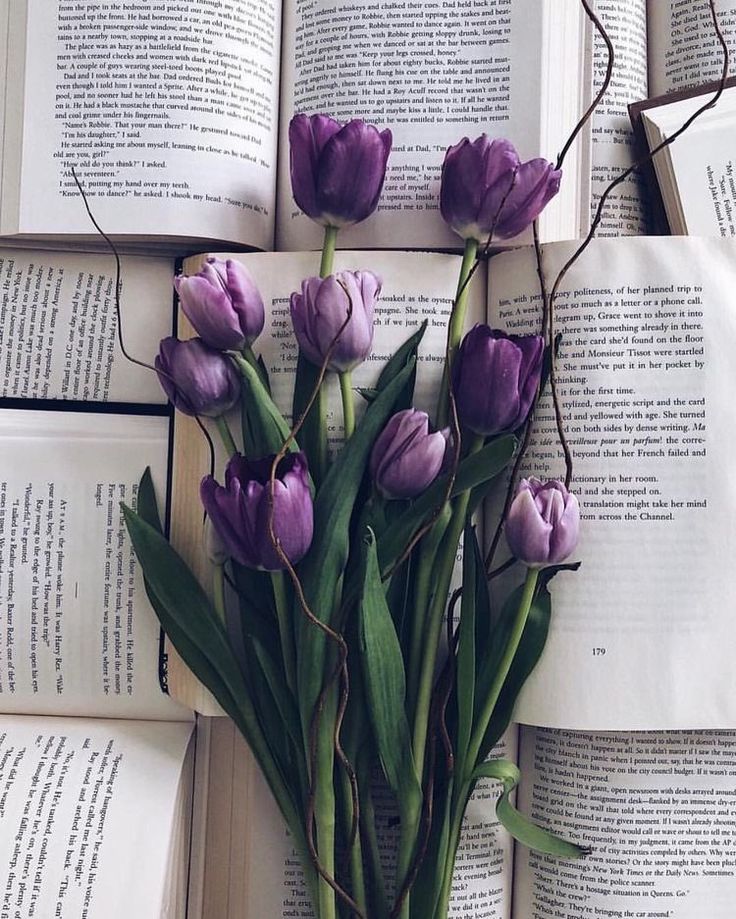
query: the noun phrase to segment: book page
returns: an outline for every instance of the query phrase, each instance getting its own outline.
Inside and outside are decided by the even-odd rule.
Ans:
[[[340,233],[339,244],[348,247],[410,247],[459,248],[462,241],[444,225],[439,212],[439,182],[444,153],[465,135],[473,139],[483,133],[512,140],[523,159],[541,156],[553,161],[580,113],[579,88],[583,81],[579,10],[574,2],[554,3],[555,9],[537,0],[492,0],[475,7],[467,0],[425,3],[342,0],[338,7],[326,0],[287,0],[284,5],[284,60],[279,177],[278,246],[285,249],[319,248],[323,231],[298,211],[292,197],[289,174],[288,124],[294,113],[326,112],[342,122],[358,116],[394,134],[384,190],[376,214],[363,223]],[[579,214],[575,208],[578,177],[573,166],[560,198],[545,211],[546,221],[557,207],[566,218],[565,229],[553,238],[575,236]],[[555,120],[546,109],[550,99],[562,107],[569,100],[571,112]],[[544,123],[554,122],[554,130],[544,140],[551,148],[543,149]]]
[[[725,90],[716,108],[705,111],[678,140],[654,159],[660,185],[671,192],[663,196],[672,230],[690,235],[703,235],[727,237],[736,236],[736,161],[731,142],[736,130],[736,86]],[[641,115],[649,138],[655,134],[662,138],[670,136],[706,101],[706,97],[698,96],[645,110]]]
[[[714,30],[708,0],[690,0],[686,3],[675,0],[648,0],[649,36],[649,96],[655,96],[720,79],[723,67],[723,52]],[[720,28],[727,42],[732,60],[736,50],[736,3],[732,0],[714,0]]]
[[[120,501],[134,506],[138,482],[146,466],[150,465],[159,497],[165,497],[168,443],[168,418],[30,411],[8,409],[0,412],[0,438],[3,460],[0,485],[0,708],[7,713],[55,714],[115,717],[184,719],[190,714],[161,691],[159,684],[159,627],[144,592],[141,576],[122,518]]]
[[[126,360],[120,349],[115,308],[115,266],[112,257],[14,250],[0,250],[0,397],[30,399],[68,399],[80,401],[166,403],[155,373]],[[173,317],[172,264],[169,260],[131,257],[122,259],[121,313],[125,348],[136,358],[152,364],[160,339],[172,333]]]
[[[280,5],[273,0],[211,0],[201,7],[182,0],[151,5],[147,0],[113,0],[92,6],[65,0],[26,0],[27,26],[23,52],[26,60],[23,147],[19,209],[16,232],[27,234],[88,234],[92,231],[69,170],[74,165],[99,223],[113,234],[209,238],[267,247],[273,242],[280,21]]]
[[[209,787],[196,791],[207,813],[204,850],[202,916],[223,919],[260,919],[279,916],[291,919],[314,919],[298,856],[282,818],[242,738],[228,719],[204,720],[210,735],[209,765],[210,775]],[[480,782],[468,809],[458,853],[450,912],[452,919],[471,916],[475,919],[510,919],[512,840],[495,819],[495,802],[500,791],[498,783]],[[494,751],[494,755],[517,760],[517,736],[514,728]],[[387,835],[396,815],[387,800],[376,801],[382,835]],[[383,868],[388,876],[394,868],[387,858]]]
[[[593,853],[577,861],[566,861],[536,854],[518,845],[515,864],[514,911],[515,919],[588,919],[593,916],[626,919],[731,919],[736,891],[736,800],[734,793],[736,735],[732,732],[614,733],[585,734],[526,728],[521,731],[521,766],[524,778],[519,792],[520,807],[535,820],[569,838],[592,847]]]
[[[635,161],[633,136],[627,105],[648,95],[647,58],[646,0],[598,0],[595,9],[614,46],[614,68],[608,91],[592,118],[592,188],[591,219],[595,214],[600,197],[611,182]],[[632,175],[609,195],[597,236],[643,235],[647,231],[645,190],[640,176]],[[594,29],[594,92],[599,91],[605,77],[608,54],[602,39]]]
[[[732,524],[736,501],[733,484],[722,472],[732,462],[733,394],[736,389],[736,314],[731,306],[736,273],[736,242],[683,237],[596,241],[566,277],[556,309],[555,331],[563,333],[558,363],[559,393],[574,464],[572,487],[580,497],[582,521],[579,547],[570,560],[583,562],[578,573],[562,572],[551,584],[554,611],[548,644],[520,699],[517,717],[524,722],[577,729],[619,729],[722,728],[736,725],[736,705],[731,682],[734,633],[732,553],[736,550],[736,531]],[[490,315],[511,332],[531,330],[540,303],[533,253],[522,250],[493,259],[490,274]],[[542,478],[564,476],[565,469],[549,398],[539,408],[526,470]],[[545,266],[550,285],[558,267],[572,253],[572,244],[556,244],[545,249]]]
[[[0,899],[0,914],[6,917],[76,919],[101,915],[108,919],[159,919],[182,914],[166,912],[169,860],[183,768],[191,734],[191,724],[20,717],[0,716],[0,863],[6,869]]]

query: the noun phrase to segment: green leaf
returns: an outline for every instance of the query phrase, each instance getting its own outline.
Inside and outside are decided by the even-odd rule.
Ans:
[[[305,596],[311,610],[319,619],[329,624],[340,599],[338,591],[348,558],[350,525],[356,498],[359,492],[372,446],[391,413],[394,402],[414,368],[414,358],[386,387],[366,410],[362,420],[331,466],[317,494],[314,505],[314,539],[309,552],[298,568]],[[300,651],[298,665],[298,687],[303,730],[308,731],[314,707],[325,677],[326,639],[322,632],[307,621],[302,611],[297,607],[295,614],[299,623],[298,639]]]
[[[412,359],[416,360],[418,348],[426,331],[428,320],[424,320],[418,330],[409,337],[399,348],[384,366],[379,376],[375,389],[379,392],[386,388]],[[412,398],[415,375],[415,369],[407,381],[406,391],[402,395],[408,394],[409,400],[403,408],[410,407]]]
[[[447,487],[448,477],[444,476],[437,480],[421,495],[411,505],[392,525],[388,531],[378,540],[378,553],[381,570],[384,575],[392,568],[403,553],[411,538],[439,507],[444,497]],[[516,441],[513,435],[507,435],[493,441],[482,449],[463,460],[459,465],[451,495],[453,497],[495,477],[504,469],[514,454]]]
[[[406,689],[403,657],[391,614],[387,604],[378,566],[375,540],[372,531],[368,530],[365,542],[364,575],[360,607],[360,647],[366,700],[379,756],[387,783],[404,805],[407,798],[421,799],[421,792],[412,755],[411,735],[405,711],[405,693]]]
[[[274,403],[257,370],[243,358],[237,363],[243,378],[243,394],[241,406],[245,453],[256,458],[277,453],[285,442],[290,432],[289,426]],[[293,441],[289,449],[295,453],[300,447]]]
[[[322,387],[302,425],[299,434],[299,440],[306,454],[312,479],[317,489],[327,473],[327,443],[325,419],[325,395]],[[319,368],[308,361],[300,351],[298,357],[293,395],[293,418],[295,423],[302,416],[319,376]]]
[[[536,824],[517,810],[510,802],[510,794],[518,786],[521,776],[517,767],[509,761],[499,759],[479,764],[473,775],[473,781],[483,777],[495,779],[503,782],[504,790],[497,801],[496,812],[499,821],[516,840],[535,851],[567,859],[575,859],[590,853],[590,849],[561,838]]]
[[[484,759],[509,725],[516,700],[523,686],[539,659],[546,643],[551,616],[551,596],[545,586],[538,588],[532,601],[519,646],[495,707],[479,752],[479,759]],[[505,603],[491,639],[491,646],[479,677],[476,699],[485,697],[507,642],[524,588],[519,586],[510,596]]]
[[[150,467],[146,467],[139,483],[136,506],[137,512],[141,518],[154,527],[157,531],[162,532],[163,530],[158,510],[158,506],[155,493]]]
[[[301,749],[301,736],[298,712],[293,698],[288,691],[282,665],[278,665],[264,645],[260,642],[256,636],[252,635],[250,641],[261,672],[274,704],[277,717],[271,718],[271,724],[266,724],[266,717],[261,717],[264,730],[268,737],[272,731],[282,734],[285,727],[289,737],[297,750]]]

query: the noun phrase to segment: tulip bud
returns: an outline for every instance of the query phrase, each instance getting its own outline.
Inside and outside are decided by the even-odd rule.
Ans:
[[[544,159],[533,159],[522,163],[513,145],[504,139],[491,140],[484,134],[472,142],[466,137],[447,151],[442,168],[440,207],[443,218],[455,233],[465,239],[484,240],[492,233],[495,238],[507,239],[518,235],[536,219],[549,201],[559,190],[561,172]]]
[[[192,276],[174,278],[174,284],[184,312],[203,341],[211,347],[221,350],[241,350],[255,340],[264,328],[265,315],[263,300],[249,272],[237,262],[229,259],[224,261],[211,257],[200,272]]]
[[[327,369],[343,373],[350,370],[364,360],[370,352],[373,338],[373,320],[374,304],[381,291],[381,280],[370,271],[344,271],[323,279],[313,277],[303,281],[301,292],[292,293],[290,303],[292,323],[300,348],[308,360],[317,366],[321,366],[335,338],[339,335],[332,350]],[[345,322],[350,310],[350,319]]]
[[[241,385],[238,374],[229,358],[208,346],[198,338],[180,341],[172,336],[161,340],[159,353],[154,364],[161,384],[167,396],[177,409],[185,414],[218,417],[233,407],[239,398]]]
[[[225,486],[220,486],[211,475],[204,478],[200,487],[201,500],[228,554],[238,562],[248,567],[273,571],[286,567],[271,538],[269,526],[270,504],[270,474],[274,456],[252,461],[236,453],[228,463],[225,474]],[[273,493],[273,530],[282,550],[292,564],[296,564],[308,551],[313,535],[313,505],[308,476],[306,459],[303,453],[290,453],[279,462]]]
[[[440,472],[444,459],[449,433],[448,429],[429,434],[429,416],[424,412],[408,408],[393,415],[374,444],[370,462],[370,471],[376,487],[385,498],[392,499],[412,498],[424,491],[434,480]]]
[[[467,333],[460,346],[453,367],[453,386],[459,419],[464,426],[477,434],[488,436],[517,429],[527,418],[540,381],[544,348],[541,336],[510,336],[499,330],[493,330],[486,325],[478,324]]]
[[[557,480],[551,480],[545,483],[535,478],[521,479],[515,497],[509,509],[505,524],[506,539],[514,556],[531,568],[560,563],[573,552],[578,542],[579,528],[579,504],[575,495],[569,492],[563,483]]]
[[[339,227],[360,222],[372,214],[377,205],[383,184],[393,136],[389,130],[379,132],[377,128],[358,119],[343,125],[327,116],[298,114],[291,121],[289,128],[291,181],[294,199],[302,211],[310,218],[323,225]]]

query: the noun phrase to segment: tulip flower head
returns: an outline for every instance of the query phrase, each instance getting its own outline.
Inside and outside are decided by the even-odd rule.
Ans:
[[[377,205],[383,185],[392,139],[390,130],[381,131],[359,119],[353,120],[344,125],[327,116],[298,114],[291,121],[289,127],[291,181],[294,199],[302,211],[309,217],[322,225],[340,227],[360,222],[372,214]]]
[[[370,271],[344,271],[326,278],[313,277],[303,281],[301,292],[292,293],[290,303],[291,318],[300,349],[311,363],[321,366],[330,351],[328,370],[343,373],[360,364],[368,355],[372,346],[374,305],[381,291],[381,280]]]
[[[270,507],[270,478],[273,456],[251,462],[238,453],[230,459],[226,469],[224,486],[219,485],[211,475],[203,479],[200,488],[201,500],[225,549],[232,558],[247,567],[272,571],[287,567],[272,541],[269,527]],[[273,491],[273,532],[290,563],[296,564],[308,551],[313,535],[313,504],[309,483],[306,458],[303,453],[290,453],[280,461]]]
[[[175,278],[174,285],[185,313],[199,335],[210,347],[222,350],[241,350],[255,340],[263,329],[265,319],[264,304],[257,287],[249,272],[239,263],[230,259],[225,261],[211,257],[199,273],[192,276]]]
[[[446,451],[449,429],[429,434],[429,419],[427,413],[413,409],[407,409],[393,415],[374,444],[370,462],[370,472],[377,489],[386,499],[410,499],[423,492],[435,479],[441,470]]]
[[[154,364],[162,387],[175,408],[185,414],[218,417],[232,408],[239,398],[241,389],[240,378],[231,360],[220,352],[211,348],[198,338],[182,341],[171,336],[162,340]]]
[[[490,140],[484,133],[473,142],[466,138],[447,150],[442,169],[440,207],[443,218],[455,233],[465,239],[485,240],[492,234],[494,238],[509,239],[521,233],[537,218],[551,198],[558,193],[562,172],[544,159],[532,159],[522,163],[514,146],[508,141],[501,139]]]
[[[580,513],[578,499],[558,480],[550,480],[545,483],[535,478],[521,480],[507,516],[505,524],[506,539],[514,556],[531,568],[560,563],[574,551],[578,542]]]
[[[544,348],[542,336],[510,336],[499,330],[494,330],[486,325],[478,324],[467,333],[460,346],[453,367],[453,386],[459,418],[463,425],[477,434],[488,436],[515,430],[526,420],[531,407],[540,381]]]

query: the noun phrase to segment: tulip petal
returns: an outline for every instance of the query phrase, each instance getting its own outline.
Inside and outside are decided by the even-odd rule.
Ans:
[[[293,196],[300,209],[312,219],[320,220],[321,214],[317,199],[317,176],[321,151],[330,138],[341,129],[341,125],[333,119],[323,115],[308,116],[303,114],[297,114],[291,121],[289,127],[290,159],[290,167]]]

